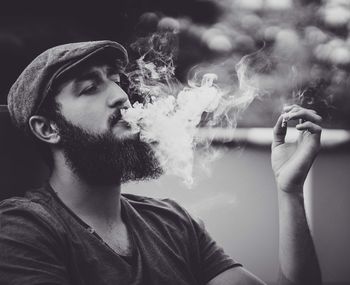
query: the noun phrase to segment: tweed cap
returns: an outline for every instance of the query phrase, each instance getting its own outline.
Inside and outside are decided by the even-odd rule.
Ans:
[[[16,127],[21,129],[28,130],[28,122],[31,116],[36,114],[47,96],[54,80],[66,72],[87,59],[96,54],[105,53],[109,54],[117,59],[121,60],[122,67],[126,66],[128,62],[127,52],[123,46],[116,42],[106,40],[102,41],[96,41],[73,43],[58,46],[48,49],[33,60],[24,70],[10,89],[8,96],[8,107],[11,118]]]

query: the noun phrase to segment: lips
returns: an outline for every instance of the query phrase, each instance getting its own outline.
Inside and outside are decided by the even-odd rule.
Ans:
[[[110,116],[109,120],[108,124],[109,123],[110,128],[112,128],[116,125],[120,125],[129,128],[131,128],[130,124],[122,118],[122,115],[120,110],[119,110],[114,113],[114,114]]]
[[[122,116],[120,110],[117,110],[114,114],[109,117],[108,123],[111,128],[115,126],[122,118]]]

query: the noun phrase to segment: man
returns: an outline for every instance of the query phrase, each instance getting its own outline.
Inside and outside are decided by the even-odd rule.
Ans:
[[[110,41],[99,41],[71,44],[55,47],[41,54],[25,69],[11,89],[8,98],[9,111],[15,125],[36,139],[51,167],[51,175],[44,188],[28,191],[24,198],[14,198],[3,201],[0,208],[0,284],[207,284],[211,285],[248,284],[265,284],[225,254],[204,229],[186,211],[173,201],[121,194],[121,184],[126,181],[154,178],[162,173],[150,146],[140,141],[138,136],[121,117],[119,110],[130,107],[129,98],[122,88],[121,75],[127,62],[127,53],[121,45]],[[294,105],[285,108],[285,115],[281,116],[276,123],[272,148],[272,163],[278,187],[280,226],[280,284],[321,284],[319,267],[306,219],[303,200],[303,182],[320,147],[321,119],[315,112]],[[282,120],[304,119],[296,128],[302,132],[298,144],[292,148],[284,142],[286,127],[282,125]]]

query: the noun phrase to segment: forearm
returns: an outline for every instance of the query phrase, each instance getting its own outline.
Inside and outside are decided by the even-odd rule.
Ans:
[[[306,284],[310,285],[317,284],[321,284],[321,273],[313,242],[308,225],[305,212],[304,203],[304,199],[301,191],[298,193],[290,193],[282,191],[278,191],[279,209],[279,251],[280,269],[279,284]]]

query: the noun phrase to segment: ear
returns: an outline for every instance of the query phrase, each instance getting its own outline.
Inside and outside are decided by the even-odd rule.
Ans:
[[[29,120],[29,125],[32,132],[37,138],[44,142],[52,144],[56,144],[60,141],[60,137],[56,124],[42,116],[39,116],[35,115],[37,116],[32,116]]]

